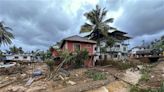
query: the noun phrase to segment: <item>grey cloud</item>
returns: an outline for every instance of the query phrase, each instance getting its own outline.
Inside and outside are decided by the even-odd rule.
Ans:
[[[124,11],[122,16],[116,20],[115,25],[121,29],[127,32],[131,35],[133,36],[150,35],[163,31],[164,27],[164,11],[163,13],[164,7],[164,1],[162,0],[156,0],[158,1],[150,0],[137,0],[133,2],[133,1],[128,0],[122,7]]]
[[[26,45],[30,45],[36,47],[36,48],[43,47],[48,47],[53,44],[57,41],[61,40],[66,34],[63,35],[63,33],[67,31],[68,32],[70,28],[71,28],[75,27],[72,25],[75,20],[73,20],[72,16],[69,15],[62,10],[62,3],[60,0],[56,2],[49,0],[51,1],[40,0],[36,0],[32,1],[28,0],[19,1],[13,0],[3,0],[5,1],[0,1],[0,18],[6,22],[6,24],[12,27],[16,40],[19,40],[19,42],[18,42],[14,40],[14,44],[18,45],[22,44],[23,47],[26,43]]]
[[[14,44],[21,46],[29,50],[34,49],[45,49],[56,42],[68,36],[79,34],[80,26],[86,21],[83,15],[86,12],[96,7],[93,7],[95,6],[85,3],[87,4],[82,5],[80,9],[73,15],[69,14],[67,10],[63,9],[65,3],[70,2],[66,0],[1,0],[0,3],[0,20],[5,20],[6,24],[13,28],[13,32],[15,36]],[[150,0],[115,0],[105,0],[103,1],[99,0],[99,4],[103,7],[105,7],[110,10],[108,11],[113,11],[117,12],[121,7],[124,10],[122,15],[117,19],[115,19],[114,26],[120,29],[120,30],[128,32],[128,33],[133,36],[137,38],[133,39],[138,41],[141,40],[136,37],[141,35],[143,36],[142,40],[146,37],[150,37],[154,38],[154,36],[150,36],[155,33],[157,37],[160,31],[162,35],[164,33],[162,32],[164,28],[164,12],[163,14],[164,7],[163,3],[164,1],[156,0],[158,1]],[[144,36],[144,35],[148,35],[149,36]]]

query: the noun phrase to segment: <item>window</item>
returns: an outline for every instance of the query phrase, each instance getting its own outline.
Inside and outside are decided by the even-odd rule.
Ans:
[[[91,48],[93,46],[91,44],[87,44],[87,48]]]
[[[120,48],[120,45],[116,45],[115,47]]]
[[[20,57],[16,56],[15,55],[15,59],[18,59]]]
[[[24,59],[27,59],[27,56],[23,56]]]
[[[80,50],[80,44],[76,43],[75,42],[74,47],[75,52],[76,50]]]
[[[101,56],[100,54],[99,59],[102,59],[102,55]]]
[[[107,55],[104,55],[104,59],[107,60]]]
[[[126,51],[126,47],[125,48],[124,46],[123,51]]]
[[[97,51],[97,47],[95,47],[95,51]]]
[[[114,58],[117,58],[117,54],[114,54]]]

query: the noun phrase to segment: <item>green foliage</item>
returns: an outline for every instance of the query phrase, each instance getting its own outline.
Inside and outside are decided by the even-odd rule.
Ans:
[[[157,92],[159,91],[155,91],[152,89],[141,89],[135,85],[136,86],[132,86],[130,90],[130,92]]]
[[[140,70],[142,74],[141,79],[138,81],[148,81],[150,77],[149,72],[150,74],[151,68],[153,66],[146,65],[145,64],[141,70]]]
[[[55,62],[53,60],[49,59],[48,58],[45,62],[49,68],[50,71],[53,71],[54,70]]]
[[[124,62],[120,61],[106,60],[102,61],[99,61],[103,63],[100,65],[112,65],[112,67],[115,67],[121,70],[125,70],[129,68],[136,67],[138,65],[133,63],[133,62],[128,61]]]
[[[152,50],[153,49],[158,50],[162,52],[163,50],[164,52],[164,36],[162,36],[161,39],[152,41],[150,46]]]
[[[15,45],[11,47],[10,46],[9,51],[6,52],[8,52],[16,54],[23,54],[24,52],[22,48],[23,47],[16,47]]]
[[[106,47],[111,47],[115,44],[116,40],[115,42],[114,38],[110,37],[107,37]]]
[[[59,56],[63,59],[69,57],[71,54],[66,50],[62,51],[59,51]]]
[[[67,50],[63,51],[60,51],[60,55],[61,59],[65,59],[70,57],[74,57],[69,60],[66,60],[68,61],[64,63],[76,64],[75,65],[75,67],[78,68],[83,66],[84,65],[84,61],[89,58],[88,57],[88,55],[89,57],[88,52],[86,49],[81,49],[83,50],[77,50],[73,53],[69,53]]]
[[[101,47],[100,50],[102,52],[106,52],[106,47]]]
[[[88,51],[85,49],[84,49],[80,51],[76,51],[76,56],[74,62],[75,60],[75,67],[80,68],[78,67],[82,67],[82,65],[83,65],[85,60],[88,59],[89,55],[88,56]]]
[[[47,54],[45,55],[47,59],[50,58],[51,58],[52,54],[49,50],[45,53]]]
[[[97,5],[96,4],[96,9],[94,9],[84,14],[84,15],[89,21],[90,22],[83,24],[85,25],[82,25],[80,32],[81,33],[87,32],[91,32],[90,35],[87,36],[92,37],[94,36],[95,40],[97,40],[99,46],[100,41],[99,43],[100,34],[101,35],[105,37],[109,36],[108,35],[108,30],[111,29],[115,29],[116,31],[116,28],[111,27],[107,24],[110,23],[112,23],[114,19],[112,18],[110,18],[106,19],[107,10],[104,8],[102,8]]]
[[[106,79],[106,74],[104,72],[100,72],[95,70],[89,70],[86,72],[85,73],[88,77],[93,79],[94,81],[98,80],[102,80]]]
[[[148,81],[150,77],[148,73],[146,72],[144,73],[143,73],[140,80],[138,81]]]
[[[8,45],[12,43],[11,39],[14,39],[14,35],[10,32],[7,30],[13,30],[9,27],[4,26],[4,22],[1,21],[0,24],[0,45],[5,44],[3,45]]]
[[[140,88],[136,86],[132,86],[130,90],[130,92],[164,92],[164,82],[163,82],[160,87],[161,88],[155,89],[150,89],[152,88],[146,89],[140,89]]]

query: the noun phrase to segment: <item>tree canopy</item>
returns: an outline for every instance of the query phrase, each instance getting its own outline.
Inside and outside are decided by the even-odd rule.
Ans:
[[[96,9],[94,9],[84,14],[84,15],[87,19],[88,20],[90,21],[88,22],[87,22],[83,25],[81,27],[80,33],[91,32],[88,36],[92,38],[93,37],[99,38],[100,35],[102,35],[106,37],[108,36],[108,30],[112,29],[116,30],[117,29],[110,26],[109,25],[108,23],[112,23],[114,19],[112,18],[106,18],[107,13],[108,11],[104,8],[99,7],[101,6],[96,5]],[[98,39],[93,39],[96,40],[98,41]]]
[[[11,39],[14,39],[14,35],[10,32],[7,30],[12,30],[10,27],[4,26],[4,22],[1,21],[0,24],[0,45],[5,44],[3,45],[8,45],[12,43]]]

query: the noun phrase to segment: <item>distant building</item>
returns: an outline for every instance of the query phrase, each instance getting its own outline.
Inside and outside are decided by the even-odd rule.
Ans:
[[[89,55],[89,59],[84,62],[84,66],[89,67],[93,67],[95,64],[94,60],[94,56],[96,53],[95,49],[96,45],[96,41],[90,40],[86,39],[88,38],[81,37],[77,35],[76,35],[63,39],[60,45],[60,49],[64,51],[66,50],[71,53],[73,53],[77,50],[87,49],[86,50],[88,51]],[[58,51],[56,50],[54,50],[52,54],[56,57],[58,55]]]
[[[40,57],[39,56],[35,56],[32,54],[8,54],[4,53],[3,56],[3,60],[6,61],[21,61],[34,62],[42,61]]]
[[[151,55],[152,51],[152,50],[147,48],[144,46],[135,46],[137,47],[133,47],[129,52],[129,56],[132,58],[136,58],[147,55]]]

